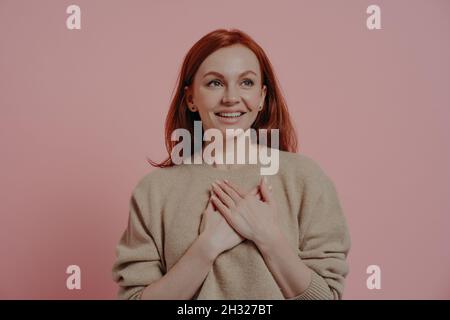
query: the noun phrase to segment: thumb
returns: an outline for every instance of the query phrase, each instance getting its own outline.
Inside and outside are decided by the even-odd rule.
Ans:
[[[210,191],[210,197],[209,197],[207,206],[205,210],[206,213],[209,213],[214,211],[214,208],[213,203],[211,199],[212,193],[212,191]]]
[[[199,232],[199,234],[202,233],[205,227],[206,221],[208,220],[208,216],[213,212],[213,207],[212,202],[210,197],[208,200],[208,203],[205,210],[203,212],[200,219]]]
[[[250,195],[257,196],[255,197],[259,200],[263,200],[261,198],[261,195],[259,191],[259,187],[258,185],[255,187],[250,191],[249,192]]]
[[[269,203],[269,204],[273,203],[273,200],[271,190],[269,190],[269,187],[267,181],[267,179],[264,175],[264,178],[263,176],[259,185],[259,189],[260,189],[263,201]]]

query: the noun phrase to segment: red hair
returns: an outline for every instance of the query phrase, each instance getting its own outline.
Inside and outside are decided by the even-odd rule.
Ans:
[[[148,160],[151,165],[158,167],[169,167],[175,165],[171,159],[172,148],[177,144],[177,141],[171,141],[172,132],[176,129],[181,128],[187,129],[194,138],[194,122],[201,120],[198,112],[191,112],[187,106],[184,87],[192,84],[195,75],[201,64],[207,57],[218,49],[230,46],[236,44],[241,44],[252,50],[258,59],[262,74],[262,84],[267,86],[267,91],[262,111],[260,111],[251,127],[256,129],[257,139],[259,143],[259,134],[258,129],[267,129],[267,146],[271,147],[270,138],[270,129],[279,129],[279,150],[297,153],[297,137],[289,115],[286,103],[279,86],[271,64],[263,50],[248,34],[236,29],[231,29],[230,31],[223,29],[218,29],[207,34],[198,41],[194,45],[185,56],[177,82],[178,82],[175,94],[171,102],[170,107],[165,122],[165,144],[169,155],[167,159],[160,163],[156,163],[149,159]],[[192,140],[191,150],[194,150],[193,143],[193,138]]]

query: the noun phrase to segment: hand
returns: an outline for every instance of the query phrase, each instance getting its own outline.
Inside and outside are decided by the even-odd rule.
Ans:
[[[206,208],[202,215],[200,226],[200,233],[207,238],[214,257],[216,257],[223,252],[232,248],[246,239],[239,235],[228,223],[218,211],[214,209],[213,204],[210,197]]]
[[[247,194],[242,194],[239,187],[227,181],[218,181],[218,183],[213,183],[213,190],[216,195],[210,198],[218,210],[234,230],[247,239],[252,240],[258,246],[271,242],[273,237],[280,234],[281,229],[279,225],[277,207],[271,190],[267,184],[266,179],[261,179],[260,183],[257,187],[261,196],[258,198],[253,191]]]

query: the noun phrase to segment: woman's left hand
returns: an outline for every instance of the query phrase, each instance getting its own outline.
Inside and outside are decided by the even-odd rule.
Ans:
[[[222,214],[227,221],[239,234],[247,239],[251,240],[258,246],[268,244],[277,236],[280,234],[281,230],[279,224],[277,208],[272,192],[271,187],[268,186],[265,178],[263,178],[258,186],[261,197],[261,201],[255,192],[243,193],[239,187],[227,181],[216,181],[219,183],[213,183],[213,190],[215,194],[211,199],[219,212]]]

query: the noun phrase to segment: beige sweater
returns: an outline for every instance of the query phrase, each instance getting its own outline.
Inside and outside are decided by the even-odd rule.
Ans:
[[[219,169],[205,164],[184,164],[168,168],[158,168],[145,175],[137,184],[131,195],[128,225],[116,248],[117,258],[112,270],[114,281],[119,284],[118,298],[123,299],[139,299],[144,287],[162,277],[182,256],[198,236],[201,217],[208,200],[211,183],[219,178],[225,178],[249,190],[258,184],[260,177],[260,164],[246,164],[230,170]],[[345,278],[349,271],[346,260],[350,247],[350,238],[347,226],[334,184],[315,161],[305,155],[280,151],[280,164],[278,174],[266,177],[272,186],[281,218],[283,231],[292,247],[303,261],[313,272],[311,284],[301,295],[290,299],[342,299]],[[198,299],[285,299],[256,246],[251,241],[247,240],[218,256],[203,283],[193,298]]]

